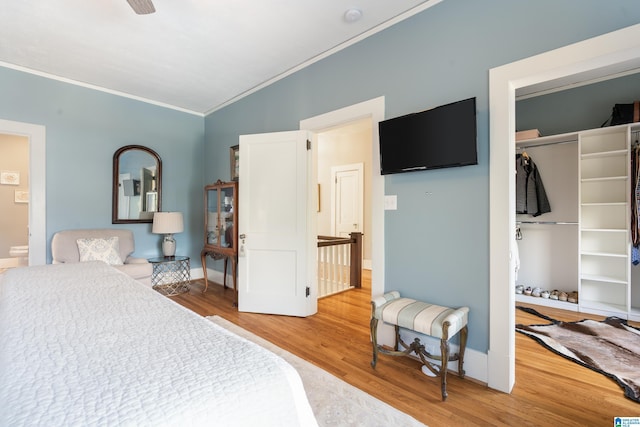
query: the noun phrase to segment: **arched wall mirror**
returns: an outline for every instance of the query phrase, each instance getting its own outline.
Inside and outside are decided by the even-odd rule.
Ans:
[[[130,145],[122,147],[116,151],[113,157],[112,221],[113,224],[126,223],[152,223],[154,212],[161,211],[162,177],[162,163],[158,153],[146,147],[137,145]]]

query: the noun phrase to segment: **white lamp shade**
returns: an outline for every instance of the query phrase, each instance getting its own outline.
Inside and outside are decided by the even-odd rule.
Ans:
[[[184,230],[183,220],[183,216],[181,212],[155,212],[153,219],[152,233],[157,234],[168,234],[179,233]]]

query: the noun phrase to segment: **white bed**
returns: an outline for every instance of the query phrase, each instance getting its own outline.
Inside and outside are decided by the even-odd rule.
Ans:
[[[13,269],[0,276],[0,426],[127,425],[133,426],[196,425],[239,426],[317,426],[298,373],[280,357],[218,326],[101,262],[89,262]]]

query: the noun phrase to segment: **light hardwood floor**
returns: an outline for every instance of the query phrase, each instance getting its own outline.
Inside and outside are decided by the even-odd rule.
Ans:
[[[234,291],[210,284],[207,294],[202,294],[203,280],[193,280],[189,293],[174,297],[173,300],[203,316],[219,315],[328,371],[347,382],[384,401],[430,426],[613,426],[614,416],[640,416],[640,405],[624,397],[622,389],[612,380],[554,354],[527,337],[516,334],[516,384],[511,395],[492,390],[472,380],[450,375],[448,387],[449,398],[442,403],[438,379],[424,376],[420,371],[420,363],[412,359],[380,356],[376,369],[371,369],[371,347],[369,339],[370,295],[369,275],[365,275],[363,288],[350,291],[320,300],[318,314],[306,318],[240,313],[232,305]],[[568,321],[599,317],[551,309],[537,310],[554,318]],[[518,323],[538,324],[547,322],[516,309]],[[470,324],[470,335],[477,328],[482,326]]]

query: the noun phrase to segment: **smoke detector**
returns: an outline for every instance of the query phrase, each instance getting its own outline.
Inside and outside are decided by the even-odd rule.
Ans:
[[[347,10],[344,14],[344,20],[349,23],[352,23],[357,21],[360,20],[363,14],[361,10],[354,8],[352,8]]]

